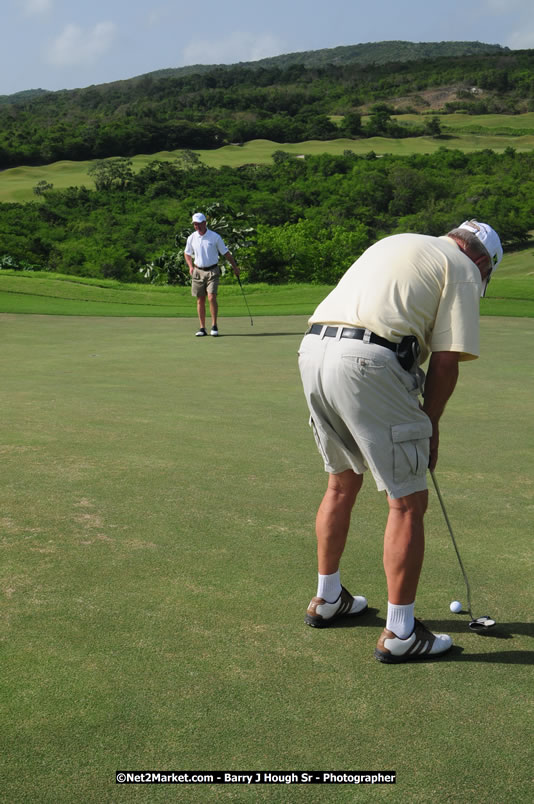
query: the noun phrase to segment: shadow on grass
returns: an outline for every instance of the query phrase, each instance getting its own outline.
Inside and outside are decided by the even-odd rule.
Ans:
[[[534,637],[534,624],[525,622],[505,623],[498,623],[495,627],[482,631],[470,631],[467,621],[459,621],[455,620],[447,621],[434,621],[424,620],[426,626],[434,632],[457,633],[470,633],[474,639],[481,638],[487,640],[509,640],[516,636],[525,636]],[[492,653],[465,653],[465,649],[454,644],[450,651],[441,657],[417,660],[417,663],[432,662],[452,662],[456,661],[471,662],[534,665],[534,651],[523,650],[505,651],[498,650]],[[330,625],[329,630],[337,628],[370,627],[385,628],[385,618],[378,615],[379,609],[369,608],[364,614],[354,617],[341,618]]]
[[[534,637],[534,623],[508,623],[498,622],[495,627],[470,632],[486,638],[502,639],[512,639],[514,635],[519,636],[527,636]],[[451,633],[463,633],[470,630],[468,626],[468,620],[460,621],[451,620],[449,621],[431,621],[425,620],[425,624],[432,630],[436,630],[441,629]]]
[[[423,663],[438,662],[443,663],[460,662],[518,665],[534,665],[534,651],[523,651],[519,650],[511,651],[497,651],[490,653],[472,653],[467,651],[464,647],[457,645],[453,645],[449,651],[441,656],[427,659],[418,659],[412,663],[422,664]],[[403,662],[398,665],[402,666]]]

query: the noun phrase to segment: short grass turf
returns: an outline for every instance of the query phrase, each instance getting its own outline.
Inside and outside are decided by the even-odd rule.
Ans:
[[[308,802],[370,800],[409,802],[530,802],[532,798],[532,524],[533,498],[531,417],[534,382],[529,368],[534,342],[534,322],[528,319],[486,318],[481,321],[483,359],[462,366],[459,385],[445,413],[437,475],[472,587],[475,613],[493,615],[499,625],[485,637],[467,630],[467,616],[449,613],[451,599],[465,600],[463,581],[434,492],[427,517],[427,552],[416,612],[432,627],[452,633],[456,647],[438,661],[385,667],[372,656],[387,611],[380,549],[387,504],[367,478],[355,515],[343,564],[343,581],[353,592],[368,595],[370,611],[355,622],[320,631],[304,626],[304,611],[316,585],[314,517],[326,480],[309,428],[295,361],[305,316],[221,320],[221,338],[194,339],[191,320],[1,315],[2,367],[0,431],[2,654],[0,729],[3,798],[8,802],[243,801]],[[397,785],[354,790],[354,786],[116,786],[117,770],[396,770]]]
[[[0,275],[0,313],[13,313],[92,316],[196,317],[196,306],[189,287],[176,287],[121,283],[115,280],[81,277],[44,272],[1,270]],[[309,315],[330,290],[330,286],[296,283],[284,285],[250,284],[244,279],[242,289],[228,273],[220,284],[219,293],[222,313],[227,316],[247,316],[250,312],[253,318],[261,316]],[[526,317],[534,317],[534,297],[533,242],[515,250],[507,249],[503,262],[489,286],[486,298],[481,300],[480,315]]]
[[[192,296],[190,287],[155,286],[139,284],[125,284],[114,280],[98,279],[37,272],[0,271],[0,312],[54,315],[142,317],[186,317],[197,318],[196,301]],[[273,286],[262,283],[250,285],[244,280],[241,288],[237,282],[225,276],[218,292],[220,311],[227,316],[251,316],[254,322],[254,317],[290,314],[310,314],[332,287],[297,283]],[[534,314],[534,299],[532,305]]]

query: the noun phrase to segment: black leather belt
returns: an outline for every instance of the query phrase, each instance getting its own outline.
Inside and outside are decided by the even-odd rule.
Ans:
[[[343,327],[341,330],[340,338],[345,338],[362,340],[369,343],[385,347],[395,352],[397,351],[398,344],[380,337],[366,329],[362,328],[355,328]],[[324,337],[336,337],[340,327],[328,326],[316,323],[309,328],[306,334],[320,335],[325,327]]]
[[[195,267],[201,270],[205,271],[209,271],[213,270],[218,267],[218,263],[213,265],[204,267],[198,266],[195,265]]]

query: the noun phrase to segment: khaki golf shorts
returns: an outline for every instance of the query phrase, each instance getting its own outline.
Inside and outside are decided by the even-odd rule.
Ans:
[[[427,489],[426,475],[429,459],[429,439],[433,431],[430,420],[418,405],[424,377],[423,372],[411,373],[401,367],[394,352],[386,348],[357,340],[326,337],[322,335],[306,334],[299,347],[299,367],[310,416],[310,424],[327,473],[337,474],[349,469],[360,475],[370,469],[379,491],[384,490],[394,499]]]
[[[192,275],[192,283],[191,288],[192,296],[197,297],[203,297],[207,294],[216,295],[218,289],[220,274],[220,268],[217,266],[216,268],[209,270],[200,269],[195,266]]]

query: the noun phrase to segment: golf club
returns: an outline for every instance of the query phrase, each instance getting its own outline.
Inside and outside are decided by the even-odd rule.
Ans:
[[[468,606],[467,606],[470,617],[469,628],[476,631],[480,631],[495,626],[496,622],[495,620],[486,615],[475,619],[472,612],[470,588],[467,576],[457,545],[444,503],[434,472],[430,469],[430,474],[439,500],[444,517],[458,560],[463,576],[466,588]]]
[[[245,295],[241,281],[239,275],[237,275],[237,279],[241,289],[245,303],[247,307],[248,313],[249,313],[251,326],[253,326],[253,321],[249,306]]]

